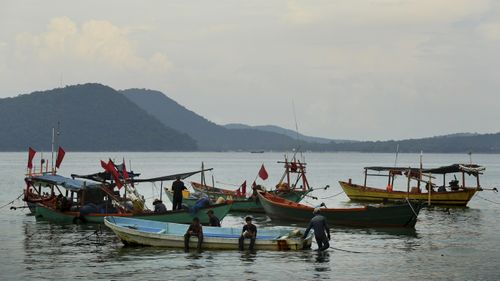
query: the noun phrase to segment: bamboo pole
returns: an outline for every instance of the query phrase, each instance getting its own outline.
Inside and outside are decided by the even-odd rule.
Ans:
[[[432,205],[431,204],[431,200],[432,186],[432,173],[429,173],[429,179],[428,183],[429,187],[428,194],[428,206]]]

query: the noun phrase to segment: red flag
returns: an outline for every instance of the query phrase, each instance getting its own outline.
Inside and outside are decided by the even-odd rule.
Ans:
[[[33,166],[32,161],[36,153],[36,151],[30,147],[29,146],[28,162],[27,167],[30,169],[32,169]]]
[[[295,162],[291,162],[290,169],[292,172],[296,172],[298,168],[297,163]]]
[[[65,155],[65,151],[59,146],[57,155],[56,164],[56,168],[59,168]]]
[[[122,168],[122,172],[123,178],[125,182],[129,179],[129,177],[128,173],[126,169],[125,161],[123,161]]]
[[[111,159],[110,159],[108,163],[106,164],[105,162],[101,160],[101,165],[105,170],[106,171],[110,173],[114,180],[116,185],[119,189],[123,186],[119,178],[119,175],[114,164]]]
[[[246,194],[246,179],[242,185],[241,186],[241,191],[242,189],[241,193],[243,194]]]
[[[262,165],[259,171],[258,175],[262,180],[266,180],[268,178],[268,174],[263,164]]]

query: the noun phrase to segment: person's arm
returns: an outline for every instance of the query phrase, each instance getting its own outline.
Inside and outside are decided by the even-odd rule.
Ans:
[[[247,227],[247,225],[244,225],[242,229],[241,236],[243,236],[243,234],[245,231]]]
[[[308,235],[312,227],[312,222],[310,222],[307,229],[306,230],[302,238],[305,239]]]
[[[326,219],[324,219],[324,227],[329,241],[331,239],[330,232],[330,230],[326,221]]]
[[[255,227],[254,238],[256,238],[257,234],[257,228],[258,227],[254,226]]]

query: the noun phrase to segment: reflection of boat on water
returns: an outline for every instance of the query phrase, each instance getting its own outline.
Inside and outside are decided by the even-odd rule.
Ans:
[[[184,248],[184,235],[189,225],[185,224],[181,224],[149,221],[118,217],[105,217],[105,223],[121,240],[126,245],[138,245],[180,248]],[[258,229],[255,245],[255,250],[299,250],[311,248],[312,234],[301,240],[302,232],[288,228],[281,228],[279,229]],[[241,234],[241,228],[215,227],[209,227],[205,226],[203,229],[203,238],[202,249],[238,250],[238,240]],[[197,237],[193,236],[190,240],[190,246],[194,248],[197,243]],[[249,243],[249,239],[245,239],[245,243]]]
[[[410,200],[424,202],[435,205],[448,205],[465,206],[474,195],[478,191],[482,190],[479,179],[485,168],[475,164],[455,164],[453,165],[430,169],[426,169],[385,167],[365,167],[365,180],[363,185],[353,184],[350,179],[348,182],[341,181],[339,182],[345,193],[351,200],[356,201],[389,202],[405,201],[407,197]],[[388,178],[388,183],[386,188],[378,188],[367,186],[367,176],[382,176]],[[398,175],[405,175],[407,179],[405,190],[397,190],[393,189],[395,177]],[[461,174],[461,183],[457,180],[456,176],[446,185],[446,174]],[[466,175],[471,176],[475,178],[475,187],[466,187]],[[442,175],[442,185],[436,187],[435,175]],[[411,184],[416,181],[417,185],[412,187]],[[425,185],[425,190],[422,190],[421,185]],[[370,174],[370,171],[379,172]],[[388,174],[381,174],[384,172]]]
[[[375,207],[373,206],[366,206],[359,208],[321,208],[321,215],[325,217],[329,224],[336,225],[352,226],[375,227],[414,227],[416,223],[418,214],[420,210],[420,205],[412,205],[408,204]],[[297,203],[265,193],[259,193],[260,202],[265,210],[267,215],[273,219],[278,219],[282,220],[307,222],[313,217],[312,213],[314,208],[312,207]]]

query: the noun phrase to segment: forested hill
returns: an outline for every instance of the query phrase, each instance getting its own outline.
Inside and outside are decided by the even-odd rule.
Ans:
[[[52,128],[60,124],[60,133],[59,142],[66,150],[73,151],[185,151],[197,149],[196,142],[189,136],[167,127],[121,94],[109,87],[98,84],[84,84],[21,95],[11,98],[0,99],[0,151],[24,151],[30,146],[38,150],[50,150],[52,133]]]
[[[327,145],[311,147],[312,150],[335,151],[375,152],[395,152],[399,144],[399,151],[403,153],[418,153],[421,151],[428,153],[466,153],[470,152],[475,153],[500,153],[500,133],[494,134],[457,134],[427,138],[383,141],[371,141],[348,143],[331,143]]]
[[[143,89],[129,89],[121,92],[132,101],[158,119],[165,125],[187,134],[196,140],[201,150],[216,151],[241,150],[245,151],[258,150],[272,150],[283,151],[290,150],[297,146],[297,141],[285,135],[277,133],[263,131],[251,128],[235,129],[229,129],[212,122],[179,104],[162,93],[158,91]]]

